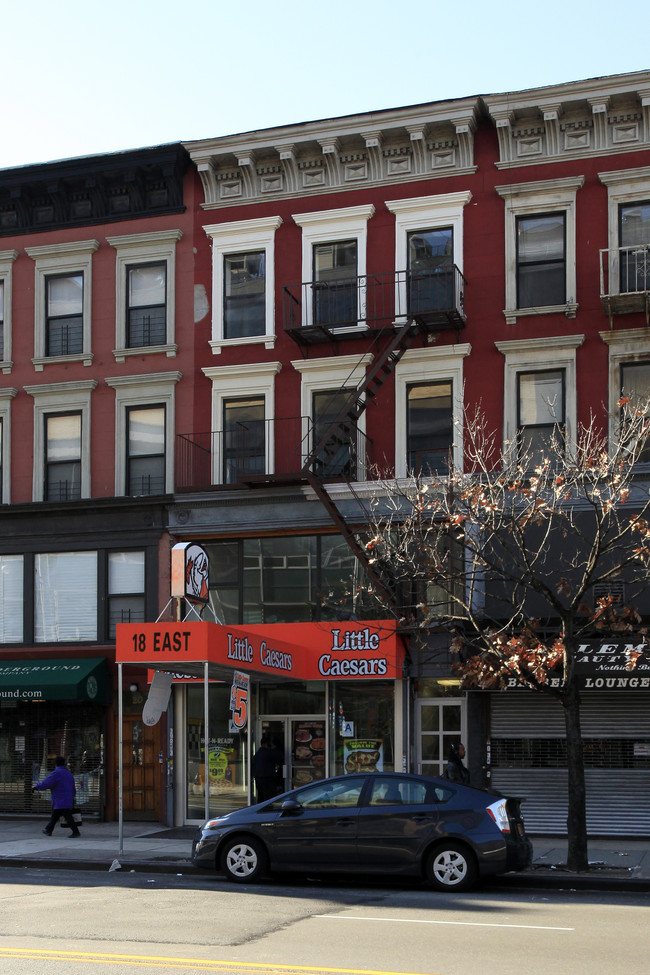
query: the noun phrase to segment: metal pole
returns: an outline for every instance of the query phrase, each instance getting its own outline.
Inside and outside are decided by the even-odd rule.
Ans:
[[[207,660],[204,663],[204,736],[205,740],[204,755],[204,779],[205,801],[205,819],[210,819],[209,773],[209,705],[208,690],[209,686],[208,679],[208,671],[209,665]]]
[[[123,666],[121,662],[118,665],[118,840],[119,842],[118,851],[119,856],[123,854],[124,839],[123,834]]]

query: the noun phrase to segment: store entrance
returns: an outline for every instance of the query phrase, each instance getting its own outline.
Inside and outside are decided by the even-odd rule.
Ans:
[[[263,735],[268,735],[273,746],[284,752],[284,765],[278,769],[278,792],[285,791],[325,777],[327,773],[326,721],[322,715],[306,714],[288,717],[267,716],[263,715],[258,716],[254,748],[258,747]]]

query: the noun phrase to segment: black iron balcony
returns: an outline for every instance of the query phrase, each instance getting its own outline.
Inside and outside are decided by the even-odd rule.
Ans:
[[[310,456],[323,430],[308,417],[294,417],[252,422],[226,431],[183,434],[177,436],[175,465],[176,475],[176,492],[201,491],[238,485],[242,486],[266,483],[299,483],[305,480],[305,466],[309,460],[311,470],[320,480],[343,481],[365,479],[371,466],[370,441],[354,424],[347,424],[331,435],[315,457]]]
[[[650,243],[631,246],[600,250],[600,296],[603,309],[610,318],[615,315],[637,312],[645,312],[647,326],[649,322],[650,300]]]
[[[306,345],[324,341],[355,337],[361,329],[390,329],[409,320],[424,331],[464,327],[465,321],[464,302],[466,281],[456,265],[441,265],[434,269],[416,270],[363,275],[354,278],[316,281],[284,286],[283,291],[283,317],[285,330],[299,343]]]

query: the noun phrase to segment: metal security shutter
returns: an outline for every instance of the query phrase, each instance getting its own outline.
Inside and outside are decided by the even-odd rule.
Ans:
[[[589,835],[650,835],[650,760],[640,758],[637,767],[613,763],[607,768],[587,768],[585,772],[587,796],[587,820]],[[492,765],[491,786],[504,793],[524,797],[523,811],[527,829],[531,833],[565,834],[566,830],[567,802],[567,768],[535,768],[513,763]],[[601,694],[582,698],[582,731],[586,746],[592,738],[594,749],[617,740],[626,745],[626,756],[633,753],[633,743],[641,742],[647,749],[650,745],[650,696],[644,695]],[[565,736],[563,713],[559,704],[553,700],[533,693],[509,694],[492,695],[491,706],[490,736],[493,746],[527,740],[563,740]]]

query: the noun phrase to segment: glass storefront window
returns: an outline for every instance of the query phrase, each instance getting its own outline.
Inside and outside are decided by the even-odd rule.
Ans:
[[[394,687],[392,683],[346,684],[338,682],[330,688],[330,762],[332,775],[371,771],[395,771],[394,736]]]
[[[209,733],[207,771],[206,767],[203,686],[191,686],[187,688],[187,751],[186,758],[187,780],[187,802],[186,815],[188,819],[203,819],[205,814],[205,791],[207,778],[209,793],[209,807],[211,815],[228,812],[248,805],[247,732],[231,732],[230,727],[230,684],[210,684],[208,693],[209,711]]]

